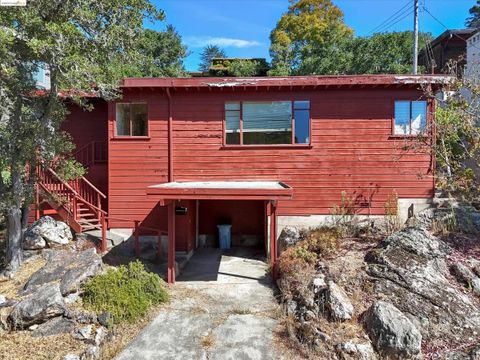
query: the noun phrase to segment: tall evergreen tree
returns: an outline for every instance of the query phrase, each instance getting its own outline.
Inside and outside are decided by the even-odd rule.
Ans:
[[[207,46],[203,48],[200,58],[201,60],[199,68],[199,70],[203,72],[207,72],[210,68],[213,59],[216,58],[224,58],[226,57],[226,53],[223,49],[216,45],[207,45]]]
[[[480,26],[480,0],[477,0],[475,5],[470,8],[469,11],[470,16],[466,19],[465,25],[470,28],[479,28]]]

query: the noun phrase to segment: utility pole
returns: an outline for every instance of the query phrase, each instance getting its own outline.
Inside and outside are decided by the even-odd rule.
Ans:
[[[418,62],[418,20],[419,4],[419,0],[414,0],[414,32],[413,53],[413,74],[417,74]]]

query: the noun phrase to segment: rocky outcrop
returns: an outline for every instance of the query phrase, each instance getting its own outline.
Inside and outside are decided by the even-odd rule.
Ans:
[[[457,280],[469,288],[471,288],[475,295],[480,296],[480,279],[469,267],[464,264],[460,263],[456,263],[451,266],[451,271],[453,275],[457,278]]]
[[[14,329],[23,329],[31,325],[42,323],[49,319],[63,314],[66,308],[64,300],[60,292],[60,288],[58,283],[51,283],[43,286],[39,288],[32,294],[23,299],[14,306],[9,316],[9,321]]]
[[[366,257],[368,264],[367,273],[372,276],[375,284],[374,292],[383,294],[396,307],[407,316],[410,320],[421,332],[424,338],[428,340],[439,339],[459,343],[470,338],[474,332],[480,332],[480,309],[470,296],[459,290],[458,286],[450,282],[450,275],[447,260],[449,249],[446,245],[423,228],[409,227],[388,237],[380,243],[378,247],[369,252]]]
[[[32,336],[36,337],[45,336],[49,336],[61,334],[72,333],[75,328],[75,322],[69,319],[60,316],[52,319],[40,325],[33,331]]]
[[[301,234],[300,230],[296,227],[292,226],[287,226],[285,227],[284,227],[278,239],[278,243],[280,254],[284,251],[289,247],[294,245],[301,240]]]
[[[370,342],[364,343],[344,342],[346,343],[341,343],[336,346],[336,351],[340,358],[347,360],[353,359],[358,360],[374,360],[378,359],[378,358]]]
[[[69,294],[80,290],[81,284],[90,277],[95,275],[101,270],[102,264],[102,259],[96,252],[95,248],[91,248],[86,250],[78,252],[62,251],[53,251],[46,254],[47,260],[47,264],[37,272],[33,274],[24,287],[24,293],[28,294],[33,292],[40,286],[53,282],[59,282],[61,294],[65,296]]]
[[[480,232],[480,212],[473,207],[473,206],[455,203],[450,204],[445,204],[444,206],[435,208],[429,208],[419,212],[415,216],[408,220],[407,225],[423,227],[427,229],[431,229],[435,226],[439,227],[443,227],[449,230],[458,229],[462,232],[467,233],[476,233]]]
[[[23,248],[27,250],[35,250],[44,248],[47,244],[51,247],[58,245],[67,245],[73,238],[72,233],[69,227],[66,223],[56,220],[48,216],[44,216],[32,224],[26,231],[24,235]]]
[[[326,292],[326,306],[328,310],[330,315],[333,319],[343,321],[352,319],[353,313],[353,306],[344,290],[332,281],[328,281],[328,286]]]
[[[403,313],[390,303],[382,301],[377,301],[370,307],[365,316],[365,324],[366,330],[376,349],[380,354],[388,358],[401,359],[407,359],[417,355],[421,352],[421,346],[422,336],[419,331]]]

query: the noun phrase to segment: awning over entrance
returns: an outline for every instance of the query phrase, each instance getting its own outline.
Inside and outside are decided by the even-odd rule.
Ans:
[[[175,200],[263,200],[267,205],[267,216],[270,216],[270,258],[273,271],[272,272],[273,277],[276,278],[276,268],[277,246],[276,241],[277,223],[276,212],[278,200],[287,200],[292,198],[293,193],[293,189],[285,183],[276,181],[194,181],[190,182],[171,182],[148,186],[146,191],[148,197],[157,199],[161,205],[168,207],[168,267],[167,276],[169,284],[175,282]]]
[[[199,181],[197,182],[172,182],[149,186],[147,189],[147,195],[153,195],[161,199],[173,199],[224,200],[268,200],[291,199],[293,189],[285,183],[274,181]]]

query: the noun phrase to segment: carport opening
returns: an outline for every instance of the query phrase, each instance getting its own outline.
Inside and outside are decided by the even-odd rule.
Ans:
[[[218,248],[220,244],[218,225],[222,225],[227,224],[231,225],[231,245],[233,248],[240,247],[245,247],[261,251],[263,255],[266,255],[266,227],[265,202],[258,200],[200,200],[198,211],[198,239],[197,248],[208,247]]]

